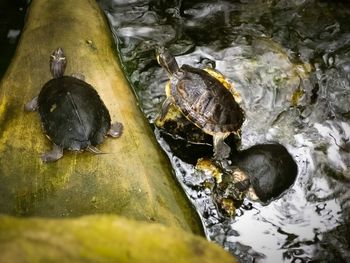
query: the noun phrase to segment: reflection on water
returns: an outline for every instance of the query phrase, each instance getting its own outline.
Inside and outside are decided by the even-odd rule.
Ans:
[[[345,1],[281,0],[262,1],[258,0],[246,1],[147,1],[143,0],[125,1],[99,0],[111,24],[125,69],[138,97],[142,109],[152,124],[159,111],[160,106],[165,97],[164,87],[168,78],[165,71],[158,66],[153,52],[157,45],[167,46],[177,57],[179,64],[188,64],[198,67],[213,67],[227,76],[241,94],[244,102],[243,106],[247,115],[242,130],[241,150],[258,143],[279,142],[286,147],[298,164],[298,176],[294,185],[278,199],[265,206],[246,200],[234,219],[224,219],[219,216],[210,198],[210,191],[201,188],[201,184],[205,179],[195,171],[192,163],[187,163],[170,150],[168,143],[156,128],[155,133],[159,142],[167,153],[180,182],[201,216],[208,238],[220,244],[244,262],[282,262],[306,262],[312,260],[335,262],[350,262],[350,241],[350,124],[350,4]]]

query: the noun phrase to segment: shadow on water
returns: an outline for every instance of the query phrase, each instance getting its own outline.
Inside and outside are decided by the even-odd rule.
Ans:
[[[159,142],[168,155],[179,181],[200,215],[208,238],[220,244],[244,262],[306,262],[311,261],[350,262],[349,238],[350,208],[350,28],[349,20],[350,4],[346,1],[281,0],[263,1],[161,1],[132,0],[127,2],[119,0],[99,0],[108,18],[119,49],[123,66],[139,100],[140,105],[150,123],[154,123],[165,96],[164,88],[168,78],[166,72],[157,64],[154,51],[156,46],[163,45],[169,48],[180,64],[188,64],[199,68],[211,67],[221,72],[231,81],[242,96],[246,119],[242,129],[242,136],[239,151],[257,144],[275,142],[284,145],[297,163],[298,173],[295,183],[277,199],[265,205],[245,199],[242,206],[237,210],[235,218],[221,218],[213,203],[210,191],[202,187],[204,178],[196,172],[192,153],[196,151],[199,156],[211,155],[211,144],[193,145],[155,128],[155,133]]]

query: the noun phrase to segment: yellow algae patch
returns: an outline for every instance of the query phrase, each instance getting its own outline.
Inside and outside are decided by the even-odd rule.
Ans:
[[[13,263],[22,262],[24,258],[28,263],[35,262],[107,262],[130,263],[146,262],[159,263],[163,262],[182,263],[207,263],[211,262],[230,263],[236,262],[235,258],[219,246],[201,237],[190,234],[173,227],[168,227],[158,224],[148,224],[114,216],[105,216],[88,216],[72,219],[48,219],[32,218],[22,219],[4,216],[0,217],[0,229],[1,233],[0,246],[0,261],[4,263],[9,262]]]
[[[214,164],[212,160],[203,158],[199,158],[195,167],[198,170],[202,171],[206,174],[211,176],[215,178],[217,184],[221,183],[223,174],[218,167]]]

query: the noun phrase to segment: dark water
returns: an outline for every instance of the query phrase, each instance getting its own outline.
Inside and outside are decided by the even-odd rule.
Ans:
[[[234,219],[221,219],[212,201],[211,192],[200,187],[205,178],[197,173],[192,162],[184,161],[179,152],[171,152],[174,147],[164,134],[155,128],[155,133],[159,142],[168,155],[177,177],[202,219],[208,239],[218,243],[244,262],[350,262],[350,110],[350,3],[345,1],[280,0],[204,1],[144,1],[99,0],[110,22],[125,70],[139,100],[140,105],[151,124],[155,121],[165,96],[164,87],[168,78],[166,73],[156,62],[154,50],[157,45],[166,46],[175,54],[179,64],[188,64],[198,67],[213,67],[225,75],[235,86],[243,98],[243,106],[246,112],[246,120],[242,128],[242,139],[240,149],[245,149],[258,143],[279,142],[287,148],[298,164],[298,175],[295,184],[279,198],[264,207],[260,203],[246,200]],[[187,147],[185,142],[183,152]]]
[[[7,68],[14,53],[21,31],[23,27],[25,14],[28,1],[22,0],[0,0],[0,58],[0,80]]]

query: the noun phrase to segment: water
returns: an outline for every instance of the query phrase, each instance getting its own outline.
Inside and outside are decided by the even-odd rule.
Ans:
[[[187,64],[198,67],[212,67],[224,74],[234,85],[242,96],[246,117],[242,130],[240,149],[245,149],[258,143],[279,142],[285,146],[298,164],[298,176],[292,187],[277,199],[264,206],[246,199],[234,218],[221,218],[212,200],[210,190],[203,188],[204,177],[195,170],[193,161],[183,156],[201,146],[198,156],[212,148],[206,144],[193,146],[180,139],[174,140],[155,127],[155,134],[160,144],[168,155],[178,179],[201,217],[208,239],[218,243],[244,262],[350,262],[350,116],[350,3],[343,1],[282,0],[200,1],[154,1],[136,0],[127,2],[119,0],[99,0],[109,20],[120,54],[123,66],[138,98],[140,106],[152,125],[158,115],[161,104],[165,98],[164,86],[168,78],[164,70],[156,62],[154,50],[157,45],[165,45],[175,54],[179,64]]]
[[[0,79],[4,74],[11,59],[14,53],[20,34],[22,27],[23,29],[24,20],[27,4],[27,0],[16,0],[14,1],[0,1],[0,53],[1,57],[0,62]]]

